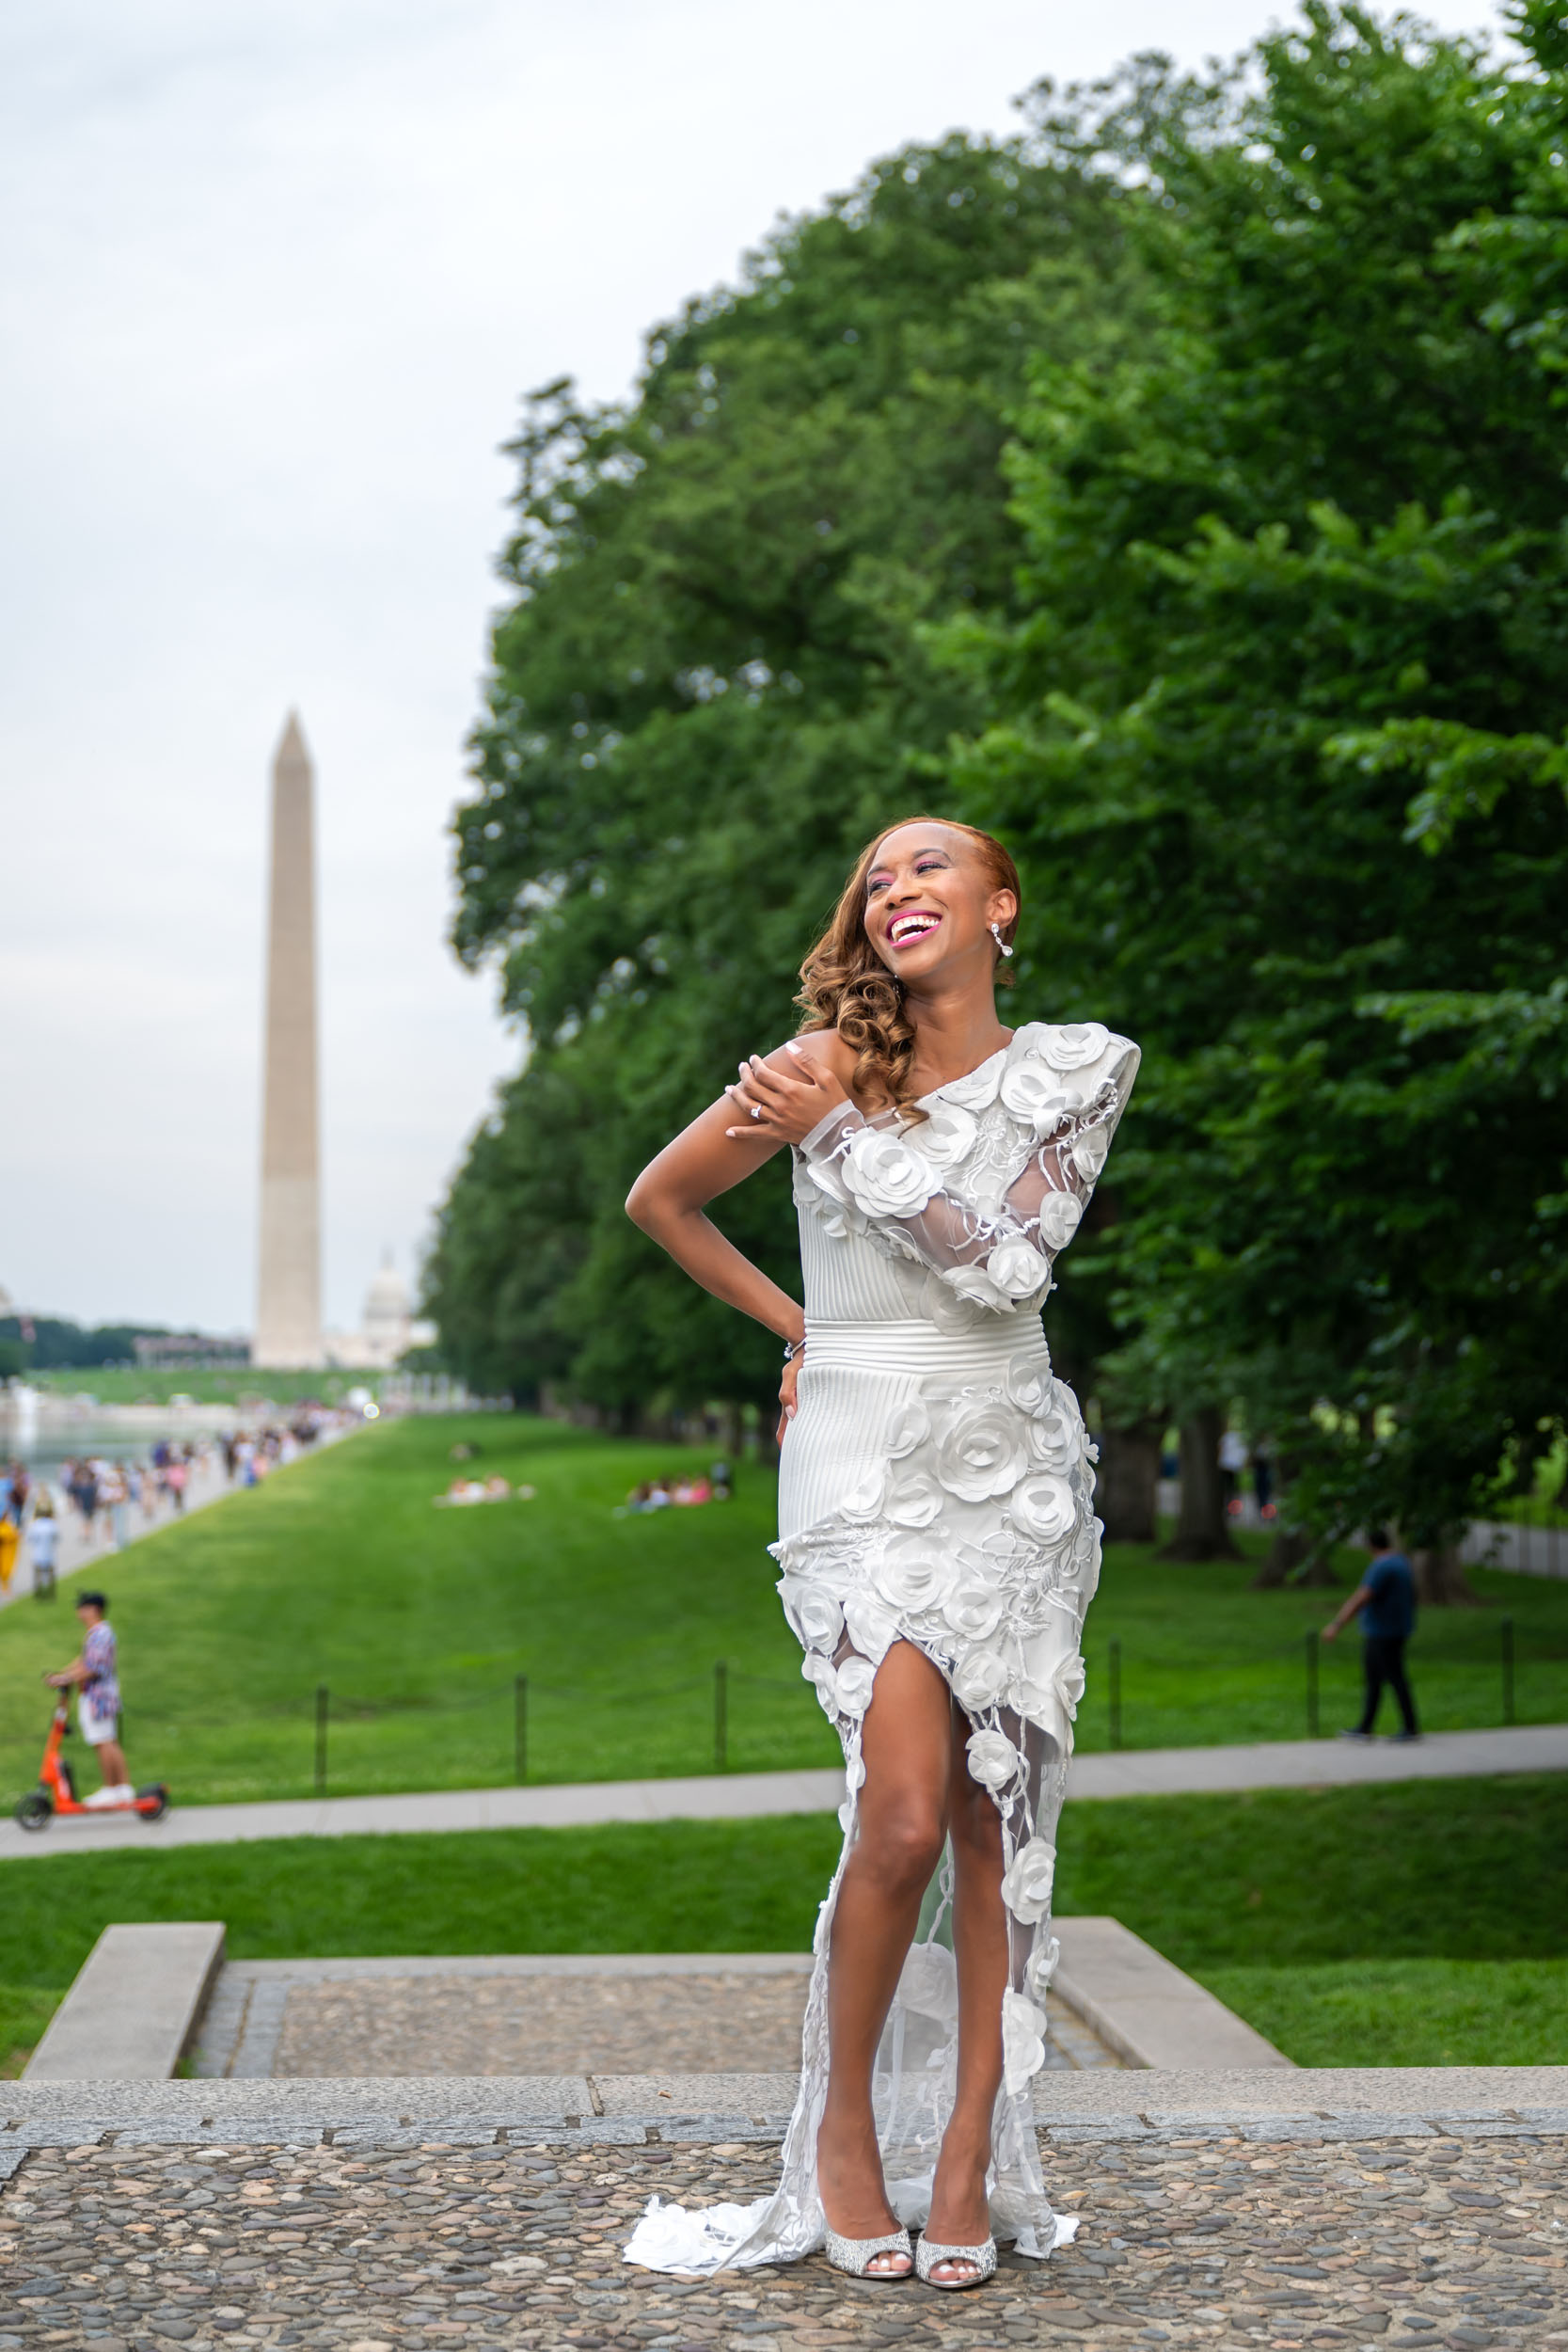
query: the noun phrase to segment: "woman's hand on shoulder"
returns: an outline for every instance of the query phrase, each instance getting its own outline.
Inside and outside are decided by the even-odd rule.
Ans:
[[[772,1146],[799,1144],[835,1107],[851,1100],[839,1066],[853,1063],[853,1055],[831,1031],[790,1041],[765,1059],[753,1054],[739,1066],[739,1079],[724,1090],[744,1122],[725,1128],[727,1136],[743,1140],[764,1136]]]

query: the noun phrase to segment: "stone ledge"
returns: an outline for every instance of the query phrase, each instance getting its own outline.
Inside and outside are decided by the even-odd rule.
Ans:
[[[1053,1923],[1062,1953],[1050,1993],[1081,2018],[1104,2044],[1133,2069],[1295,2070],[1292,2061],[1204,1988],[1111,1915],[1059,1916]]]
[[[197,2025],[223,1958],[225,1928],[215,1921],[109,1926],[103,1931],[24,2070],[28,2082],[166,2080],[173,2074]]]
[[[352,2141],[357,2144],[635,2143],[652,2138],[712,2143],[781,2137],[796,2090],[794,2076],[718,2075],[233,2081],[0,2082],[0,2169],[18,2147],[84,2145],[105,2137],[212,2144]],[[1223,2073],[1097,2072],[1046,2075],[1037,2085],[1036,2121],[1047,2137],[1132,2140],[1239,2136],[1258,2139],[1338,2141],[1387,2137],[1568,2137],[1568,2067],[1522,2068],[1258,2070]]]
[[[338,1957],[297,1960],[227,1961],[224,1975],[236,1981],[309,1983],[382,1979],[455,1978],[633,1977],[809,1974],[814,1962],[811,1952],[745,1953],[561,1954]]]

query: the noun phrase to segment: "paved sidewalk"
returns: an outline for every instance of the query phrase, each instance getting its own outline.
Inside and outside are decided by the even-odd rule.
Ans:
[[[763,2195],[776,2181],[780,2116],[754,2111],[764,2086],[710,2079],[706,2113],[657,2095],[673,2086],[606,2077],[571,2084],[310,2083],[0,2087],[0,2346],[161,2352],[165,2344],[333,2347],[335,2352],[430,2352],[450,2345],[685,2352],[999,2352],[1003,2345],[1151,2347],[1442,2346],[1445,2352],[1568,2344],[1564,2069],[1275,2075],[1261,2103],[1244,2076],[1053,2075],[1041,2106],[1041,2163],[1053,2201],[1080,2219],[1077,2241],[1042,2265],[1005,2252],[997,2280],[970,2295],[844,2279],[820,2258],[699,2282],[630,2269],[620,2249],[650,2195],[692,2204]]]
[[[42,1833],[28,1835],[13,1822],[0,1823],[0,1858],[131,1847],[211,1844],[286,1837],[535,1827],[574,1827],[613,1822],[736,1818],[832,1810],[844,1797],[843,1772],[825,1771],[435,1792],[396,1796],[177,1808],[154,1825],[126,1815],[101,1820],[81,1817],[54,1821]]]
[[[731,1819],[834,1810],[844,1795],[842,1773],[832,1770],[576,1784],[175,1809],[154,1825],[130,1816],[58,1820],[31,1836],[11,1821],[0,1822],[0,1860],[128,1847],[203,1845],[275,1838],[531,1827],[581,1827],[613,1822]],[[1418,1744],[1329,1740],[1122,1752],[1077,1756],[1072,1765],[1069,1796],[1075,1800],[1268,1788],[1294,1788],[1568,1771],[1568,1724],[1433,1735]]]
[[[1366,1742],[1337,1739],[1107,1753],[1074,1757],[1069,1796],[1085,1798],[1344,1785],[1568,1771],[1568,1724],[1432,1734],[1414,1743],[1381,1739]]]

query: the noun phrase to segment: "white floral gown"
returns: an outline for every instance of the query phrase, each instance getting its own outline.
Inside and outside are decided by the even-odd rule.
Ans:
[[[1057,1822],[1084,1677],[1080,1632],[1099,1576],[1101,1527],[1092,1511],[1094,1455],[1072,1391],[1053,1378],[1039,1318],[1054,1256],[1073,1235],[1137,1071],[1138,1049],[1098,1024],[1033,1024],[974,1071],[923,1099],[924,1121],[838,1107],[794,1153],[808,1334],[795,1419],[783,1449],[778,1587],[821,1704],[841,1733],[847,1772],[844,1854],[818,1917],[800,2082],[777,2190],[753,2203],[689,2210],[654,2201],[626,2248],[626,2259],[650,2268],[699,2273],[804,2257],[824,2242],[814,2154],[828,2075],[827,1971],[837,1890],[857,1836],[861,1728],[878,1667],[895,1640],[912,1642],[941,1669],[971,1724],[969,1771],[993,1794],[1002,1821],[1011,1967],[1003,2013],[1005,2078],[994,2119],[990,2207],[994,2233],[1042,2258],[1072,2233],[1046,2200],[1032,2118],[1032,2081],[1044,2060],[1045,1995],[1058,1951],[1049,1931]],[[953,1878],[949,1854],[927,1900],[878,2054],[873,2097],[893,2209],[905,2223],[923,2221],[956,2081],[958,1986],[948,1927]]]

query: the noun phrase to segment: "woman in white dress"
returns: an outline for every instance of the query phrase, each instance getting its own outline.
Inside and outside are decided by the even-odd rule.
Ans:
[[[1001,1025],[994,1004],[1021,912],[1017,871],[1003,846],[971,828],[921,818],[879,837],[858,862],[832,923],[803,966],[801,1037],[741,1067],[740,1080],[652,1162],[629,1195],[628,1212],[702,1284],[783,1338],[779,1588],[810,1678],[844,1742],[847,1783],[844,1854],[819,1915],[798,2095],[776,2192],[750,2206],[649,2207],[626,2252],[633,2263],[688,2273],[796,2259],[824,2245],[836,2266],[871,2278],[973,2287],[995,2269],[995,2233],[1039,2258],[1072,2233],[1047,2202],[1032,2119],[1032,2079],[1043,2062],[1054,1831],[1084,1678],[1079,1642],[1101,1556],[1089,1446],[1074,1397],[1053,1377],[1039,1317],[1054,1255],[1073,1234],[1136,1072],[1137,1049],[1098,1024]],[[793,1150],[805,1311],[718,1232],[705,1208],[787,1144]]]

